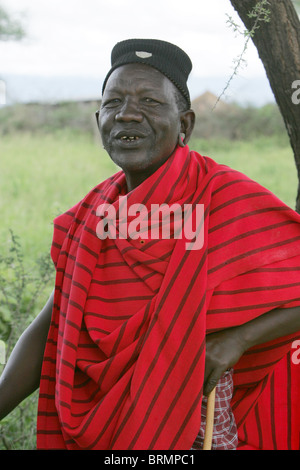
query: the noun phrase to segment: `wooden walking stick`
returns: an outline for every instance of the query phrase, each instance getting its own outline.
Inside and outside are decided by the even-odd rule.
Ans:
[[[215,404],[215,400],[216,388],[214,388],[208,396],[207,403],[206,425],[205,430],[204,441],[203,446],[203,450],[211,450],[213,433],[214,417]]]

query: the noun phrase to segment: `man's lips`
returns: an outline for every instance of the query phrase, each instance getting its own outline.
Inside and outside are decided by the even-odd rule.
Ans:
[[[140,131],[138,131],[134,129],[129,129],[127,130],[123,130],[119,132],[115,135],[115,139],[119,140],[122,142],[137,142],[141,139],[144,139],[147,135],[144,133]]]
[[[143,144],[147,136],[145,134],[131,130],[132,131],[122,131],[116,134],[115,141],[119,147],[121,150],[121,148],[126,149],[131,149],[131,150],[140,148]]]

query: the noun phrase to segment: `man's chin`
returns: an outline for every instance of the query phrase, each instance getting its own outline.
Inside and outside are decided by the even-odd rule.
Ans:
[[[110,157],[115,164],[124,170],[124,172],[133,171],[140,172],[144,170],[147,171],[147,169],[150,165],[150,158],[144,153],[139,152],[131,150],[132,151],[120,152],[111,152]]]

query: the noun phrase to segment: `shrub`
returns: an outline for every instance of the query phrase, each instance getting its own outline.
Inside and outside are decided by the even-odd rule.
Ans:
[[[36,272],[28,272],[24,263],[24,258],[21,245],[17,236],[11,232],[11,239],[9,245],[0,256],[0,339],[6,343],[6,357],[8,357],[21,334],[31,322],[41,308],[40,301],[41,296],[53,278],[53,272],[52,263],[49,255],[43,255],[36,262]],[[30,449],[34,448],[36,421],[37,399],[38,395],[36,391],[22,403],[0,423],[0,449]]]

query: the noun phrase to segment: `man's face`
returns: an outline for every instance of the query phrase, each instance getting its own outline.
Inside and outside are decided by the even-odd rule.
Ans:
[[[175,95],[175,87],[165,76],[151,67],[141,64],[127,64],[116,69],[109,78],[103,96],[99,118],[99,127],[103,143],[105,148],[114,162],[123,169],[127,177],[136,175],[140,179],[149,176],[161,166],[173,152],[177,144],[181,123]]]

